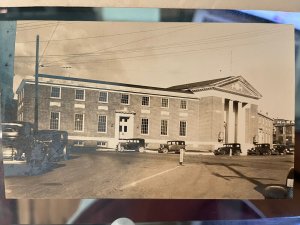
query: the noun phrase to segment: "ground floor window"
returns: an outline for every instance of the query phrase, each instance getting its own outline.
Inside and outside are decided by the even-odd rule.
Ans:
[[[98,120],[98,132],[105,133],[106,133],[107,129],[107,116],[105,115],[99,115]]]
[[[84,141],[80,140],[76,140],[73,142],[73,146],[84,146]]]
[[[83,131],[84,129],[84,115],[82,114],[75,114],[75,122],[74,120],[75,124],[75,131]]]
[[[107,142],[105,141],[97,141],[97,147],[107,147]]]
[[[59,129],[60,117],[60,113],[58,112],[50,112],[50,129],[53,130],[57,130]]]
[[[179,134],[181,136],[186,136],[186,130],[187,122],[185,121],[180,121],[180,125]]]
[[[149,123],[148,118],[142,118],[141,125],[141,134],[149,134]]]
[[[166,120],[161,120],[161,135],[168,135],[168,121]]]

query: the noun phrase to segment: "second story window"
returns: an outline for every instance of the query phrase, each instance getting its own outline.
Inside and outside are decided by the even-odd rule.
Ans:
[[[169,99],[167,98],[162,98],[161,103],[161,107],[168,108],[169,106]]]
[[[51,87],[51,92],[50,97],[53,98],[60,98],[61,96],[61,88],[59,87]]]
[[[127,94],[121,94],[121,103],[124,104],[128,105],[129,103],[129,95]]]
[[[107,103],[108,101],[108,93],[106,92],[101,92],[103,91],[99,92],[99,102]]]
[[[76,89],[75,92],[75,100],[85,100],[85,91],[81,89]]]
[[[150,104],[150,97],[148,96],[143,96],[142,99],[142,106],[149,106]]]
[[[180,103],[180,109],[187,109],[187,101],[185,100],[181,100]]]

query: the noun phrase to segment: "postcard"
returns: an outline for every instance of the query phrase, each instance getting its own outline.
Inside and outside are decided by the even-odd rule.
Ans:
[[[1,45],[6,46],[5,91],[2,95],[3,108],[2,141],[6,198],[43,198],[168,199],[264,199],[266,188],[272,186],[283,190],[283,195],[277,198],[288,198],[292,193],[293,177],[288,177],[290,169],[294,166],[295,132],[295,54],[294,27],[290,25],[250,23],[185,23],[50,21],[4,21]]]

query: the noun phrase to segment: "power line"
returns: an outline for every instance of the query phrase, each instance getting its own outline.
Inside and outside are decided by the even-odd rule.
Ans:
[[[247,46],[247,45],[267,43],[272,42],[270,41],[262,41],[258,42],[244,44],[232,45],[228,45],[217,47],[204,48],[200,49],[190,50],[181,51],[173,52],[161,53],[144,55],[127,57],[112,58],[108,59],[103,59],[91,61],[75,62],[63,62],[71,65],[78,64],[92,64],[102,62],[118,60],[123,60],[140,58],[149,57],[153,57],[166,55],[170,55],[186,53],[186,54],[204,51],[209,50],[221,50],[225,48],[230,48],[242,46]],[[58,65],[55,65],[51,66],[51,65],[47,67],[56,67]],[[273,40],[271,41],[275,41],[277,40]]]
[[[39,63],[41,61],[44,55],[44,53],[45,53],[48,46],[51,41],[52,38],[59,24],[59,22],[57,22],[55,27],[52,32],[51,36],[47,43],[46,47],[45,47],[42,55],[40,59],[39,58]]]
[[[238,34],[232,34],[230,35],[220,36],[216,37],[199,40],[195,41],[191,41],[175,43],[157,46],[153,46],[140,48],[127,49],[123,50],[119,50],[103,52],[102,51],[101,55],[107,54],[128,53],[133,53],[141,51],[152,50],[160,50],[172,48],[176,48],[187,47],[202,44],[210,44],[211,41],[214,40],[214,45],[216,40],[220,42],[221,41],[229,41],[233,40],[229,37]],[[240,39],[249,38],[249,32],[245,32],[243,33],[239,33],[240,37],[235,38],[234,40]],[[271,32],[265,33],[259,33],[257,32],[252,34],[253,37],[257,37],[257,35],[264,35],[271,34],[278,31],[274,30]],[[67,55],[63,54],[65,55],[49,55],[44,57],[54,57],[61,56],[59,57],[67,56]],[[86,57],[93,57],[98,56],[98,54],[95,54],[91,55],[86,55]],[[70,56],[76,55],[77,56],[82,55],[84,54],[80,53],[78,54],[67,54]],[[248,34],[244,37],[240,35],[244,35]],[[28,56],[29,57],[35,57],[33,56]],[[15,57],[19,57],[21,56],[17,56]],[[23,56],[23,57],[27,57],[27,56]]]
[[[184,25],[180,25],[182,26],[177,26],[167,27],[156,29],[147,30],[137,31],[131,32],[121,33],[106,35],[100,35],[84,37],[73,38],[57,39],[53,39],[52,42],[59,41],[70,41],[74,40],[91,39],[101,38],[110,37],[119,36],[133,34],[138,33],[149,32],[163,30],[172,28],[185,27]],[[20,42],[15,42],[18,43],[33,43],[35,42],[33,39],[32,41]],[[47,40],[43,41],[40,42],[47,42]]]
[[[192,46],[193,45],[197,45],[202,42],[203,44],[207,44],[213,40],[215,42],[217,38],[216,37],[212,38],[209,38],[198,41],[192,41],[179,43],[179,45],[175,46],[172,44],[168,44],[164,46],[160,46],[156,47],[157,46],[151,47],[153,46],[144,48],[143,48],[139,50],[146,50],[147,48],[149,49],[158,50],[162,49],[162,47],[168,48]],[[107,54],[107,52],[106,50],[124,45],[129,44],[133,42],[137,42],[136,40],[128,42],[118,45],[95,51],[92,52],[80,53],[77,55],[72,56],[54,61],[52,61],[44,65],[51,65],[51,64],[72,58],[77,58],[77,57],[90,55],[91,56],[97,56],[93,54],[101,51],[101,55],[103,54]],[[229,37],[236,35],[236,34],[232,35],[229,35],[221,36],[221,41],[228,41],[233,40]],[[112,53],[122,52],[125,53],[129,51],[135,51],[140,49],[127,49],[128,50],[117,50]],[[240,33],[242,34],[248,34],[244,37],[239,37],[235,39],[238,39],[249,38],[248,32]],[[256,36],[258,35],[258,32],[254,33],[252,34]],[[141,41],[145,39],[143,39],[138,40]],[[265,31],[263,34],[265,35]],[[192,43],[189,45],[187,44]],[[165,35],[169,33],[164,34]],[[272,31],[275,32],[277,31]],[[153,37],[148,37],[151,38]]]
[[[140,39],[134,40],[127,42],[119,44],[102,49],[101,49],[94,51],[82,53],[85,54],[92,54],[98,52],[102,52],[107,50],[110,49],[127,45],[131,45],[130,44],[143,41],[157,37],[158,37],[158,35],[154,35],[152,36]],[[162,34],[159,35],[160,37],[171,33],[174,32],[178,32],[179,30],[190,29],[191,27],[195,27],[195,25],[191,25],[187,27],[185,27],[182,29],[172,31]],[[45,65],[50,65],[54,63],[58,62],[72,58],[76,58],[81,56],[83,55],[77,55],[79,56],[75,56],[64,58],[59,60],[53,61]]]

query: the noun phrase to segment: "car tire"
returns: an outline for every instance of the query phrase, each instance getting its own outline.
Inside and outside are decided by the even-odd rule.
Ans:
[[[162,153],[166,153],[164,154],[168,153],[168,149],[167,148],[163,148],[165,149],[162,149]]]
[[[287,153],[286,149],[285,149],[282,154],[284,155],[288,154]]]
[[[124,146],[121,146],[120,148],[120,152],[124,152],[125,148],[124,150]]]
[[[143,147],[139,147],[138,151],[140,152],[144,152],[145,150],[145,148]]]

